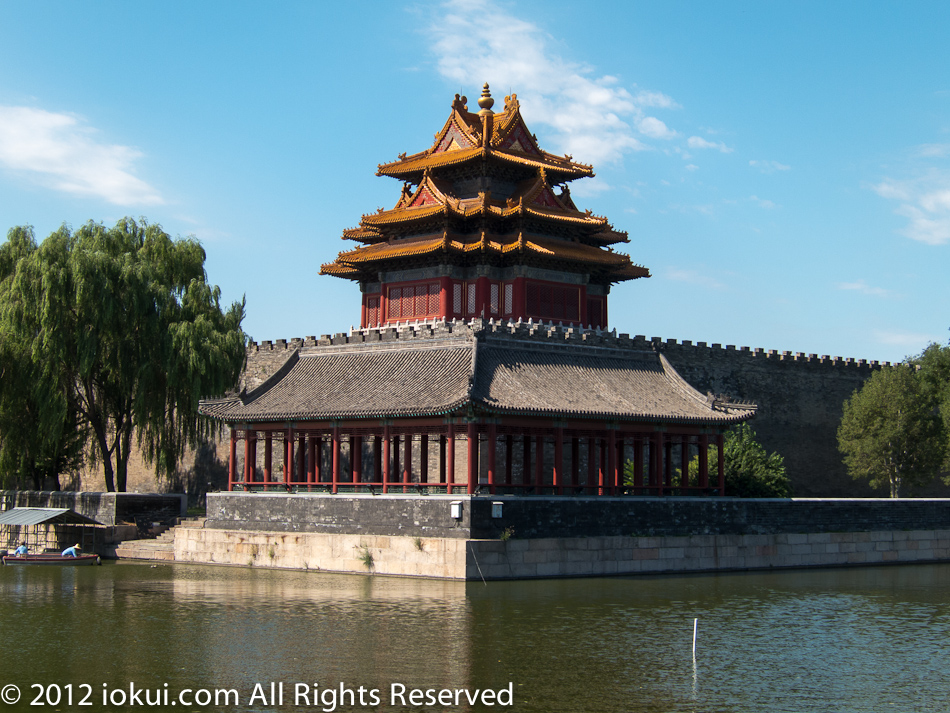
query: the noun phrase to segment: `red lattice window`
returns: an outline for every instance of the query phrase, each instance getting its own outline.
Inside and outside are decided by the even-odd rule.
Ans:
[[[493,315],[499,314],[499,285],[493,282],[490,286],[490,310]]]
[[[380,299],[379,295],[366,298],[366,326],[370,327],[379,325],[380,313],[379,315]]]
[[[527,310],[528,316],[545,320],[557,321],[576,322],[580,319],[579,307],[580,293],[580,287],[547,284],[539,283],[527,283]]]
[[[588,297],[587,301],[588,325],[598,328],[602,328],[606,326],[604,323],[603,312],[604,302],[602,298],[594,297]]]
[[[431,283],[411,286],[393,287],[389,289],[388,320],[392,321],[399,320],[422,319],[439,314],[439,283]]]

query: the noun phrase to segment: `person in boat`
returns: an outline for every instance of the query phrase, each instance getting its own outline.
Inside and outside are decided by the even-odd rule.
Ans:
[[[19,545],[15,551],[15,556],[19,557],[28,555],[28,548],[24,540]]]
[[[61,556],[66,557],[78,557],[81,549],[79,544],[75,544],[74,546],[69,547],[62,551]]]

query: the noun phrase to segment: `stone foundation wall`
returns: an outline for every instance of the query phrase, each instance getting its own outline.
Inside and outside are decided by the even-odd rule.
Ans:
[[[93,519],[101,524],[112,526],[133,522],[140,517],[149,517],[159,520],[172,520],[186,514],[186,500],[184,495],[174,494],[154,494],[56,491],[0,491],[0,512],[17,507],[67,508]]]
[[[863,566],[900,563],[930,563],[950,561],[950,529],[755,535],[707,535],[648,537],[610,537],[485,540],[262,532],[181,528],[175,532],[175,561],[349,573],[412,576],[472,580],[578,577],[837,566]]]
[[[925,529],[950,529],[950,499],[749,499],[706,497],[621,497],[414,495],[243,493],[209,493],[206,526],[214,529],[476,539],[498,539],[506,532],[518,539],[636,536],[727,535],[893,531]],[[451,502],[461,503],[461,519],[451,518]],[[501,517],[493,517],[493,504],[501,503]]]

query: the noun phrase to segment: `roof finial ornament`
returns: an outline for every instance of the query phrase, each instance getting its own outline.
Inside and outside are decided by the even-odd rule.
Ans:
[[[487,82],[483,86],[481,97],[478,100],[478,104],[481,110],[478,114],[491,113],[491,108],[494,104],[494,100],[491,96],[489,86]]]

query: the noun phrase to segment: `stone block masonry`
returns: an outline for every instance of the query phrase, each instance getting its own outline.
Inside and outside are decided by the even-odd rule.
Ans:
[[[595,576],[939,562],[950,561],[950,500],[748,500],[713,498],[622,498],[302,495],[209,494],[206,528],[177,528],[175,538],[175,560],[187,562],[470,580]],[[461,519],[451,517],[451,503],[461,503]],[[492,503],[502,503],[501,517],[492,517]]]
[[[759,404],[756,418],[751,423],[764,447],[783,455],[796,497],[869,497],[875,494],[866,483],[849,479],[837,446],[836,434],[845,401],[876,370],[891,366],[883,362],[754,348],[642,336],[541,324],[510,325],[504,322],[490,327],[497,332],[514,329],[517,334],[541,341],[582,341],[596,347],[661,350],[680,375],[696,389]],[[465,328],[447,323],[394,325],[383,330],[357,330],[347,333],[249,344],[247,367],[242,386],[253,388],[278,371],[293,351],[323,344],[364,343],[372,338],[385,340],[431,338],[441,329]],[[931,496],[946,496],[950,490],[938,483],[921,494]]]
[[[423,577],[474,581],[487,580],[601,576],[843,566],[865,566],[904,563],[950,562],[950,529],[900,531],[886,531],[752,535],[695,535],[648,537],[631,536],[489,540],[311,533],[254,532],[233,530],[181,528],[175,534],[175,561],[185,562],[348,573]]]

